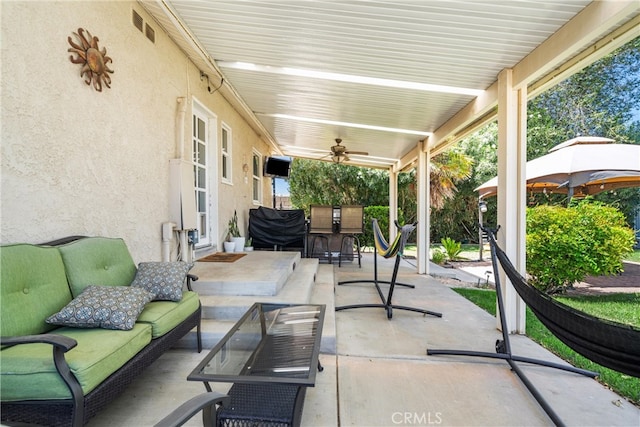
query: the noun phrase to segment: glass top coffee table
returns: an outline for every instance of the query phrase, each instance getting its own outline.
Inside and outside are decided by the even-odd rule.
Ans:
[[[319,360],[320,343],[325,312],[325,305],[308,304],[303,305],[291,304],[255,303],[209,353],[187,378],[191,381],[202,381],[208,391],[212,391],[208,382],[227,382],[253,384],[267,383],[296,385],[306,387],[315,385],[316,370],[322,370]]]

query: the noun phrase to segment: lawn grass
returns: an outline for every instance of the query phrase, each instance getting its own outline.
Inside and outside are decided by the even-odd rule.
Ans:
[[[479,248],[477,244],[462,244],[462,251],[459,256],[463,260],[479,260]],[[640,263],[640,249],[637,249],[626,257],[625,260]],[[415,256],[417,252],[415,244],[408,244],[405,248],[405,254]],[[483,256],[484,259],[490,259],[489,245],[485,245]],[[442,251],[442,245],[438,243],[434,243],[430,246],[431,250],[438,248]]]
[[[527,336],[574,366],[585,369],[599,372],[598,381],[609,387],[615,392],[628,399],[636,405],[640,406],[640,379],[623,374],[597,364],[576,353],[555,337],[535,316],[527,307],[526,326]],[[562,302],[589,313],[601,317],[605,317],[621,323],[627,323],[640,326],[639,306],[640,294],[613,294],[600,296],[562,297]],[[495,290],[488,290],[468,288],[456,288],[455,291],[494,316],[496,315],[496,299]]]
[[[637,249],[627,257],[625,258],[626,260],[640,263],[640,249]]]
[[[584,296],[560,296],[556,299],[578,310],[583,311],[597,317],[621,323],[629,324],[640,329],[640,293],[625,293],[619,294]]]

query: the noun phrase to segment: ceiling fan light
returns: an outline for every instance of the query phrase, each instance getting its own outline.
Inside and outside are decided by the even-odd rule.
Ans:
[[[349,158],[345,155],[341,154],[337,154],[332,157],[333,162],[337,164],[341,164],[349,160]]]

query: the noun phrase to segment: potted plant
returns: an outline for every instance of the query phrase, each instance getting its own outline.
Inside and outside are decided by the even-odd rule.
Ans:
[[[229,231],[230,241],[235,242],[235,252],[242,252],[245,245],[245,238],[241,236],[238,225],[238,220],[237,213],[234,209],[234,214],[231,220],[230,219],[228,225]]]
[[[224,252],[235,252],[235,242],[229,240],[225,240],[223,243],[224,248]]]
[[[254,250],[253,246],[252,245],[252,238],[250,237],[246,239],[244,250],[247,252],[250,252]]]

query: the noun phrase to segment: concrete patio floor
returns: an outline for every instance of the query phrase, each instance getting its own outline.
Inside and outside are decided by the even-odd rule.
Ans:
[[[382,308],[372,308],[333,312],[334,305],[380,302],[374,287],[370,284],[335,285],[339,280],[371,279],[373,265],[372,254],[365,254],[362,270],[356,264],[336,265],[320,264],[311,302],[328,304],[324,335],[328,337],[321,360],[325,370],[317,375],[316,387],[308,389],[302,421],[302,426],[395,426],[399,425],[486,426],[544,426],[553,424],[505,361],[455,356],[426,356],[426,349],[462,349],[493,352],[496,339],[500,338],[494,318],[453,291],[441,281],[429,276],[418,276],[411,265],[402,261],[399,281],[414,284],[416,289],[396,287],[394,303],[424,308],[443,313],[441,318],[396,309],[390,321]],[[186,377],[205,355],[207,348],[201,354],[189,349],[171,349],[149,368],[116,400],[90,422],[88,426],[151,426],[186,400],[204,391],[202,384],[186,381]],[[590,378],[549,368],[519,364],[566,425],[573,426],[640,426],[640,409]],[[563,363],[559,359],[524,336],[512,336],[513,354]],[[386,261],[379,264],[379,273],[382,279],[390,276],[392,264]],[[229,384],[213,384],[216,391],[226,392]],[[186,426],[203,425],[197,415]]]

